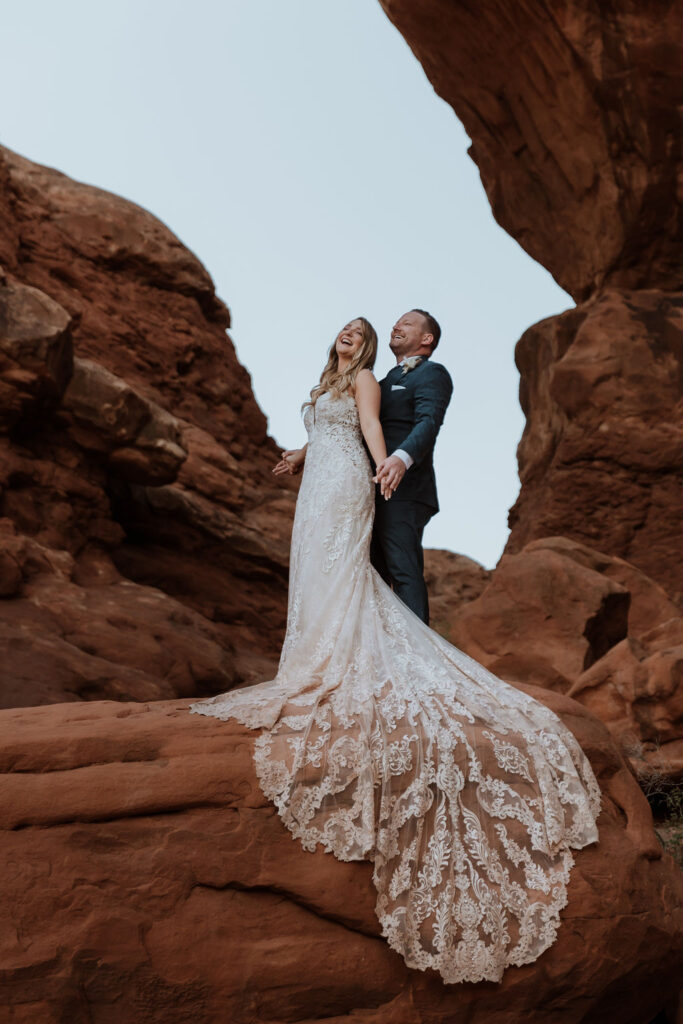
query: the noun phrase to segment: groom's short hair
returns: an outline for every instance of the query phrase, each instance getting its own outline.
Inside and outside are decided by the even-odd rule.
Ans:
[[[441,335],[441,329],[439,324],[435,318],[428,312],[422,309],[415,308],[411,311],[422,315],[426,323],[426,333],[430,333],[433,337],[433,342],[431,350],[433,353],[439,342]]]

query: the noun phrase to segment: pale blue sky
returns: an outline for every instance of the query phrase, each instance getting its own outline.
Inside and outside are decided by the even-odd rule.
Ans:
[[[231,334],[275,438],[286,448],[304,443],[299,407],[319,375],[329,344],[340,327],[353,316],[367,315],[380,333],[379,377],[390,368],[389,331],[397,316],[416,305],[432,310],[444,329],[438,356],[454,377],[455,393],[437,445],[437,472],[442,511],[428,526],[425,543],[463,552],[491,567],[498,560],[507,536],[506,514],[518,491],[515,450],[523,425],[513,353],[515,341],[529,324],[572,305],[568,295],[494,223],[475,165],[466,154],[469,139],[451,109],[435,95],[415,57],[374,0],[123,0],[106,5],[86,0],[25,0],[3,13],[0,82],[3,98],[2,143],[33,160],[129,198],[158,215],[205,263],[233,316]]]

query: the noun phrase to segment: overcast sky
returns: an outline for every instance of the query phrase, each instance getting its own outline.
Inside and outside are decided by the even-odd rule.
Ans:
[[[399,315],[415,305],[429,309],[441,323],[444,334],[437,355],[454,377],[454,396],[437,444],[437,475],[442,511],[427,527],[426,544],[459,551],[493,567],[505,545],[507,512],[518,491],[515,451],[523,425],[513,353],[515,341],[529,324],[571,306],[571,299],[494,223],[476,168],[467,155],[468,138],[451,109],[435,95],[415,57],[374,0],[124,0],[105,5],[86,0],[24,0],[3,10],[0,82],[3,98],[2,143],[31,159],[136,201],[162,219],[204,262],[233,315],[231,334],[277,442],[291,448],[306,440],[298,409],[321,371],[329,344],[348,318],[367,315],[380,335],[379,377],[390,368],[389,330]]]

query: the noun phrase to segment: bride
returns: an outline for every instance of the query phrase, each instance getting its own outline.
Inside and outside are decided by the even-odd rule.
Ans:
[[[378,896],[376,911],[385,938],[411,968],[437,970],[445,982],[499,981],[506,967],[534,962],[555,940],[573,858],[571,851],[596,842],[601,791],[578,741],[551,710],[497,677],[434,632],[395,595],[371,565],[369,551],[375,505],[375,478],[368,455],[377,466],[387,455],[379,418],[380,390],[373,373],[378,338],[367,320],[358,317],[339,333],[303,415],[309,441],[303,450],[284,453],[275,473],[303,471],[292,534],[287,631],[276,678],[191,704],[190,712],[237,721],[256,731],[254,763],[263,792],[276,805],[280,818],[307,851],[319,846],[342,861],[370,860]],[[390,501],[391,488],[381,480],[382,497]]]

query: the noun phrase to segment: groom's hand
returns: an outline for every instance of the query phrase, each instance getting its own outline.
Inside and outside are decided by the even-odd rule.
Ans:
[[[402,459],[398,456],[392,455],[383,460],[377,467],[377,476],[383,496],[387,497],[387,489],[391,494],[397,489],[406,471],[406,466]]]

